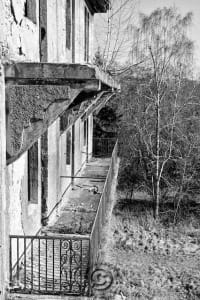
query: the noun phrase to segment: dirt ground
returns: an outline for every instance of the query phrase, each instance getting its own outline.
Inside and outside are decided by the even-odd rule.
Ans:
[[[119,300],[131,299],[152,300],[195,300],[200,299],[200,209],[199,205],[182,205],[174,220],[174,211],[171,203],[161,207],[160,221],[153,220],[152,204],[148,201],[124,199],[122,194],[118,192],[116,203],[113,210],[110,222],[105,229],[105,235],[98,267],[109,269],[112,272],[114,279],[112,286],[105,291],[95,291],[96,299]]]

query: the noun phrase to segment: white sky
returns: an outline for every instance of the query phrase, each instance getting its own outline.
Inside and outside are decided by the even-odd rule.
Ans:
[[[165,6],[167,7],[171,6],[175,6],[179,9],[181,14],[184,15],[189,12],[193,12],[193,25],[191,29],[190,34],[191,39],[195,42],[195,57],[197,64],[197,65],[200,70],[200,0],[139,0],[138,9],[138,11],[142,12],[146,14],[149,14],[154,10],[159,7],[161,8]]]
[[[200,0],[131,0],[128,3],[134,7],[133,24],[137,19],[139,12],[149,15],[153,11],[158,8],[169,7],[174,6],[178,9],[182,16],[185,16],[189,12],[193,12],[193,24],[189,32],[191,40],[193,40],[195,45],[195,58],[194,56],[196,69],[196,74],[200,74]],[[96,35],[95,45],[96,50],[99,45],[101,49],[104,49],[104,43],[101,42],[105,40],[106,32],[103,28],[103,24],[105,24],[102,19],[106,19],[106,14],[97,14],[95,19]],[[122,60],[126,61],[129,52],[129,48],[127,46],[127,53],[125,48],[121,51],[123,59]],[[127,2],[124,0],[112,0],[114,4],[119,5],[122,1]],[[114,34],[111,38],[115,40]],[[127,5],[126,9],[130,9]],[[131,8],[129,12],[132,12]],[[126,11],[125,14],[126,16]]]

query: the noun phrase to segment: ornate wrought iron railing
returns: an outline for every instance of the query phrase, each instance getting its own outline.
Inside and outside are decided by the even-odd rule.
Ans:
[[[113,138],[93,138],[93,156],[96,157],[110,157],[112,154],[114,147],[116,143],[116,139],[115,137]]]
[[[117,153],[118,145],[116,141],[111,159],[111,162],[102,193],[93,225],[91,235],[72,235],[68,234],[48,236],[30,236],[10,235],[10,292],[56,295],[78,295],[87,296],[91,294],[90,276],[94,269],[97,261],[99,248],[102,237],[102,232],[107,216],[113,177],[117,160]]]
[[[92,272],[96,263],[97,263],[98,256],[98,252],[102,237],[102,230],[107,218],[108,207],[110,203],[111,194],[112,182],[114,176],[115,168],[117,161],[118,142],[115,142],[114,151],[113,149],[110,167],[108,173],[104,187],[98,207],[95,219],[90,237],[90,271]]]
[[[10,238],[10,285],[12,292],[49,294],[86,295],[89,293],[89,281],[88,277],[89,255],[90,241],[88,236],[82,236],[77,238],[76,236],[71,237],[67,235],[63,236],[22,236],[12,235]]]

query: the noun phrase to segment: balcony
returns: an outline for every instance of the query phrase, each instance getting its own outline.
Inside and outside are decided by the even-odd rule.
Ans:
[[[68,195],[63,201],[58,218],[56,219],[54,223],[44,228],[41,234],[37,236],[22,236],[14,235],[10,236],[10,299],[15,299],[15,293],[26,294],[70,295],[79,296],[89,296],[92,294],[91,275],[94,269],[98,259],[98,252],[102,237],[102,229],[105,224],[111,201],[111,191],[113,184],[113,180],[117,171],[117,142],[113,140],[94,140],[94,156],[86,165],[82,173],[73,178],[73,185]]]
[[[6,148],[7,154],[7,163],[8,165],[14,162],[36,142],[39,138],[60,115],[70,110],[75,106],[82,103],[93,102],[94,106],[98,103],[95,102],[104,94],[108,93],[108,98],[120,89],[119,83],[113,79],[110,75],[96,66],[76,64],[44,63],[23,63],[6,64],[4,68],[6,88],[7,126],[7,144]],[[90,109],[93,108],[89,103]]]

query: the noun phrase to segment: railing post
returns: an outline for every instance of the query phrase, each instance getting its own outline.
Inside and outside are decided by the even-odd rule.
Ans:
[[[12,283],[12,239],[10,236],[9,243],[9,270],[10,282],[10,286]]]
[[[92,242],[93,238],[92,240],[92,234],[89,239],[89,264],[88,268],[89,266],[88,279],[89,295],[88,294],[89,298],[92,294],[91,278],[91,276],[93,269],[93,255],[92,251],[93,247]]]

